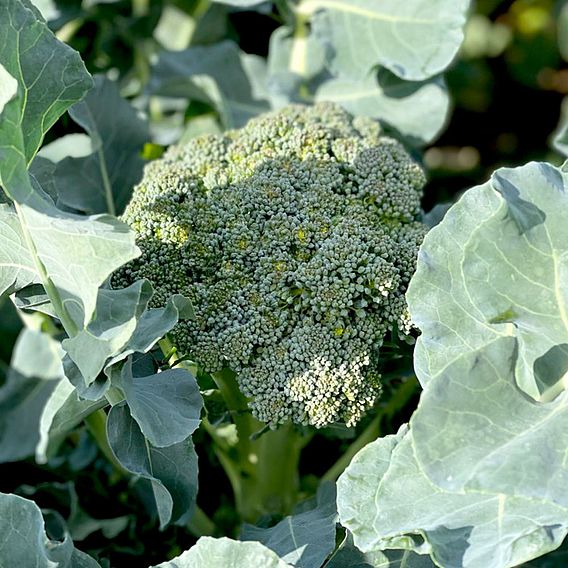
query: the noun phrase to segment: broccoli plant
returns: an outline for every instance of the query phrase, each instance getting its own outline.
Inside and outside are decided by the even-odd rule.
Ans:
[[[500,170],[452,203],[423,212],[427,167],[451,155],[447,168],[476,157],[474,148],[420,150],[440,133],[449,115],[449,97],[442,74],[462,43],[468,0],[240,0],[81,2],[0,0],[0,461],[0,567],[101,568],[141,565],[157,568],[498,568],[566,565],[568,525],[567,468],[568,372],[568,170],[558,157]],[[510,38],[501,22],[518,21],[524,37],[548,30],[542,4],[479,2],[500,20],[473,18],[468,53],[504,51]],[[272,34],[249,44],[241,22],[257,18]],[[446,191],[439,171],[431,176],[427,200]],[[548,65],[537,81],[558,87],[562,82]],[[560,127],[554,146],[566,153],[566,127]],[[560,31],[565,28],[566,6],[558,4]],[[510,62],[521,60],[519,43]]]
[[[128,285],[141,278],[149,279],[156,290],[153,301],[160,306],[174,293],[190,298],[197,318],[177,324],[170,335],[181,356],[188,355],[213,376],[227,368],[235,372],[241,392],[250,399],[253,416],[272,427],[289,422],[320,427],[339,422],[352,427],[375,402],[382,389],[377,365],[380,345],[387,331],[397,328],[401,335],[412,331],[404,296],[426,228],[419,220],[424,173],[399,142],[383,134],[378,123],[369,118],[355,118],[335,104],[323,103],[312,106],[292,106],[254,118],[244,128],[198,138],[170,148],[162,158],[149,164],[122,218],[134,229],[142,255],[123,270],[114,283]]]

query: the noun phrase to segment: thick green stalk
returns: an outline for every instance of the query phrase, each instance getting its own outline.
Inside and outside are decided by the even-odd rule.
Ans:
[[[214,523],[200,507],[196,507],[195,511],[187,526],[188,530],[195,536],[199,537],[204,536],[213,536],[216,532],[216,526]]]
[[[274,431],[270,431],[264,434],[254,443],[258,445],[258,460],[257,465],[258,487],[257,491],[261,497],[261,506],[263,511],[276,511],[282,513],[289,513],[298,500],[299,480],[299,463],[301,450],[304,445],[302,436],[292,424],[285,424]]]
[[[253,440],[253,436],[266,426],[253,417],[246,398],[239,389],[236,374],[229,369],[224,369],[211,375],[224,400],[237,431],[237,442],[232,446],[205,417],[202,422],[202,426],[210,435],[215,453],[232,486],[237,510],[244,521],[253,522],[264,514],[275,513],[285,514],[289,512],[297,500],[299,486],[298,465],[301,451],[308,438],[290,424],[282,426],[276,430],[269,430]],[[166,338],[159,343],[164,354],[175,366],[176,358],[171,342]],[[188,364],[182,361],[178,364],[182,367]]]
[[[212,375],[227,405],[237,429],[238,439],[234,454],[229,451],[221,462],[233,486],[237,509],[244,520],[254,523],[262,514],[275,513],[285,514],[289,512],[297,500],[299,485],[298,466],[301,450],[304,444],[303,436],[290,424],[282,426],[276,430],[270,430],[264,433],[255,440],[251,439],[253,434],[263,429],[264,425],[252,416],[246,399],[239,389],[235,373],[227,369]]]

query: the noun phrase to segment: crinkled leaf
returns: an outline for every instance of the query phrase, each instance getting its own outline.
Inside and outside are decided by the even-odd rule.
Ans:
[[[21,202],[27,201],[32,193],[30,185],[25,183],[25,170],[39,149],[44,135],[60,116],[75,102],[81,99],[93,83],[78,53],[66,45],[58,41],[42,19],[37,9],[27,0],[4,0],[0,5],[0,63],[3,68],[3,86],[0,92],[0,107],[4,107],[0,116],[0,183],[9,194]],[[13,96],[13,82],[5,76],[7,72],[18,84],[18,93]]]
[[[110,445],[115,455],[125,469],[140,477],[139,483],[147,485],[153,495],[158,516],[162,528],[171,522],[189,518],[194,508],[197,491],[198,475],[197,457],[191,438],[165,448],[157,448],[146,439],[124,402],[112,407],[108,415],[107,432]]]
[[[153,69],[148,89],[151,94],[173,97],[189,98],[210,104],[219,112],[226,128],[242,126],[253,116],[269,109],[269,104],[258,91],[259,87],[258,73],[263,71],[259,57],[242,53],[236,44],[230,41],[225,41],[209,46],[199,46],[176,52],[161,51],[157,62]]]
[[[568,530],[568,510],[549,501],[542,501],[504,494],[474,491],[465,493],[446,491],[434,485],[424,473],[415,456],[415,447],[411,432],[403,431],[396,435],[378,439],[359,452],[338,481],[338,507],[341,523],[353,533],[355,545],[364,552],[392,549],[406,549],[423,554],[429,552],[437,564],[446,568],[486,568],[490,566],[514,566],[554,549],[561,543]]]
[[[139,255],[139,251],[134,242],[134,235],[128,226],[115,218],[107,215],[100,215],[88,217],[63,213],[45,201],[41,210],[23,205],[21,207],[22,215],[20,220],[29,232],[34,244],[37,255],[45,267],[50,278],[59,291],[63,305],[77,326],[81,329],[89,322],[94,311],[99,288],[112,272],[125,263]]]
[[[297,9],[299,13],[311,18],[312,31],[332,50],[332,69],[340,75],[359,80],[368,77],[372,69],[378,66],[384,66],[404,80],[423,80],[442,72],[450,63],[456,54],[463,39],[463,29],[470,0],[380,0],[302,0]]]
[[[20,460],[33,454],[39,439],[39,426],[40,416],[47,401],[62,377],[61,356],[61,349],[58,343],[45,334],[25,328],[19,336],[15,346],[10,369],[6,381],[0,389],[0,463]]]
[[[433,140],[444,127],[449,108],[449,97],[444,83],[439,77],[423,82],[403,81],[389,74],[381,73],[378,81],[374,75],[356,82],[348,78],[336,78],[323,82],[315,93],[315,101],[332,101],[338,103],[352,114],[368,116],[378,119],[396,129],[402,136],[416,144],[423,145]]]
[[[488,184],[469,191],[425,239],[408,296],[413,317],[423,332],[415,356],[416,367],[425,389],[408,433],[373,443],[354,459],[339,483],[339,510],[342,521],[354,534],[355,544],[364,551],[401,547],[429,552],[441,566],[483,567],[488,565],[513,566],[558,548],[568,531],[568,505],[564,489],[568,480],[565,458],[568,441],[565,435],[568,361],[567,322],[565,316],[567,238],[564,221],[567,210],[565,174],[550,165],[533,163],[521,168],[499,170]],[[518,386],[532,393],[538,401],[526,395]]]
[[[170,561],[159,564],[153,568],[217,568],[221,567],[226,568],[290,568],[290,566],[278,557],[274,552],[257,542],[243,542],[235,541],[225,537],[217,539],[210,537],[202,537],[192,548]]]
[[[411,421],[416,456],[427,476],[438,486],[454,492],[476,491],[530,498],[568,510],[568,497],[565,490],[568,479],[568,466],[565,459],[568,443],[566,424],[568,420],[568,392],[564,391],[556,399],[544,404],[536,402],[524,394],[515,384],[514,375],[517,355],[514,338],[503,338],[490,343],[480,351],[460,358],[445,371],[436,376],[423,394],[418,408]],[[562,376],[568,371],[568,357],[565,357]]]
[[[172,369],[148,376],[133,376],[131,359],[124,364],[119,380],[115,382],[123,391],[132,416],[145,436],[153,446],[163,448],[182,442],[186,439],[198,428],[203,401],[197,382],[193,374],[183,369]]]
[[[278,107],[292,102],[329,101],[336,102],[355,115],[372,116],[391,126],[410,141],[418,145],[426,143],[434,139],[444,126],[449,108],[449,98],[443,80],[439,77],[420,82],[404,81],[383,68],[378,73],[372,72],[365,77],[356,79],[347,75],[331,76],[326,70],[326,57],[324,48],[313,33],[303,39],[293,38],[291,30],[282,26],[271,35],[268,65],[268,84],[272,106]]]
[[[41,568],[100,568],[98,563],[88,555],[75,549],[70,537],[66,534],[63,541],[52,541],[46,536],[44,522],[40,510],[34,502],[15,495],[0,493],[0,565]]]
[[[516,374],[519,387],[535,398],[547,397],[547,391],[554,390],[558,378],[535,371],[535,363],[555,346],[568,343],[568,233],[565,226],[568,213],[568,197],[565,173],[546,163],[530,163],[520,168],[497,170],[490,182],[471,190],[447,213],[442,222],[430,231],[421,248],[417,270],[411,282],[407,296],[413,319],[422,332],[416,346],[415,361],[417,376],[423,384],[462,354],[479,348],[503,336],[513,335],[518,339],[520,355],[517,364]]]
[[[180,317],[185,318],[191,315],[189,302],[180,295],[175,295],[170,298],[164,308],[146,309],[153,293],[153,288],[147,280],[139,280],[126,288],[117,290],[100,289],[98,294],[94,319],[86,327],[73,337],[63,341],[63,347],[79,368],[86,385],[90,385],[104,368],[124,359],[130,354],[136,352],[146,352],[175,325]]]
[[[121,213],[130,197],[132,189],[141,178],[144,162],[141,156],[142,147],[149,139],[148,127],[131,105],[120,96],[116,83],[102,76],[96,76],[94,87],[81,102],[74,105],[69,111],[70,116],[87,131],[90,137],[93,153],[85,157],[68,156],[57,163],[54,174],[54,181],[59,203],[71,208],[88,213]]]
[[[317,506],[310,510],[287,517],[271,528],[261,528],[246,524],[242,533],[241,539],[247,541],[258,541],[273,551],[283,560],[296,568],[311,568],[321,566],[335,547],[336,521],[337,517],[336,504],[336,492],[333,484],[323,484],[318,493]]]

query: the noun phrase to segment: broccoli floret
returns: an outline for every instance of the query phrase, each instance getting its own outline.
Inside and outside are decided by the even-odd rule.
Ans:
[[[404,296],[426,228],[419,221],[421,191],[425,182],[423,171],[398,142],[381,134],[379,124],[370,119],[354,118],[333,103],[310,106],[296,105],[252,119],[243,129],[202,137],[169,149],[163,158],[148,165],[123,218],[135,231],[143,255],[122,271],[118,284],[127,284],[140,277],[150,278],[157,290],[154,302],[162,305],[172,293],[180,293],[193,300],[197,321],[179,322],[172,335],[179,350],[193,358],[209,373],[228,366],[237,373],[240,388],[251,400],[253,415],[272,426],[289,421],[321,427],[340,420],[354,425],[382,392],[377,366],[383,336],[394,327],[407,333],[411,328]]]

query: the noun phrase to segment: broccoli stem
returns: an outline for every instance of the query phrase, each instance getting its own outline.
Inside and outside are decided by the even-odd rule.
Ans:
[[[299,482],[298,467],[301,451],[305,443],[302,434],[291,424],[284,425],[275,430],[269,430],[253,440],[252,435],[265,426],[251,415],[246,398],[241,393],[238,386],[235,373],[228,369],[224,369],[212,375],[227,405],[237,429],[238,441],[233,453],[224,451],[219,448],[218,457],[232,485],[235,496],[236,507],[242,519],[249,522],[255,522],[262,514],[288,514],[298,499]]]

